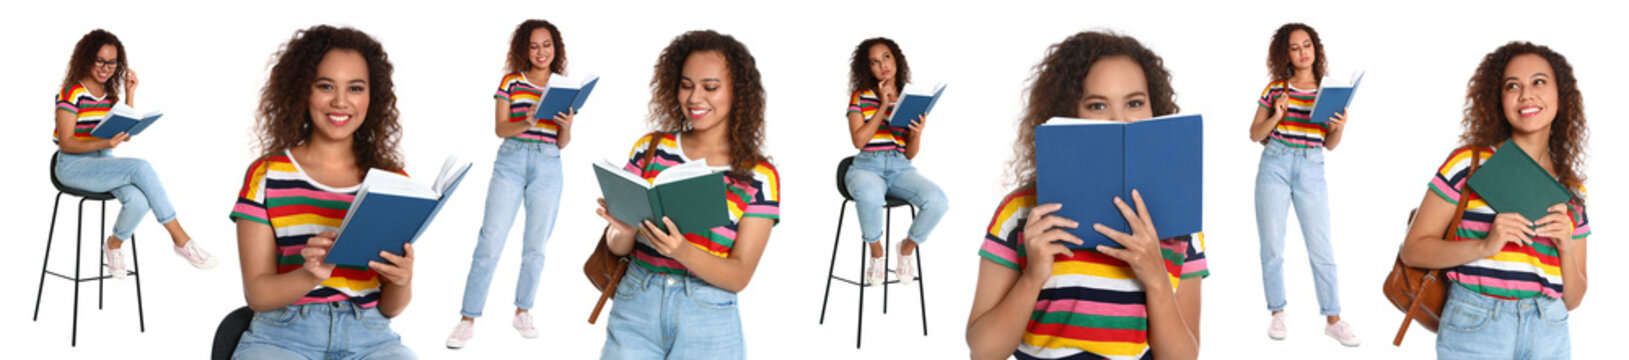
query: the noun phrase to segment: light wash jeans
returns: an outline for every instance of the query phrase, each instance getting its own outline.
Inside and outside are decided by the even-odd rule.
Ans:
[[[520,309],[532,309],[545,257],[545,246],[557,219],[563,183],[560,150],[554,143],[536,143],[505,139],[499,150],[493,165],[493,173],[488,190],[484,218],[466,282],[461,311],[462,316],[477,318],[482,315],[493,273],[519,208],[524,201],[526,216],[523,237],[522,262],[515,292],[515,306]]]
[[[864,242],[873,243],[881,239],[884,234],[884,211],[885,197],[896,197],[907,201],[919,210],[908,232],[909,238],[918,244],[926,242],[929,235],[948,209],[948,200],[942,190],[935,184],[921,175],[904,155],[896,151],[862,151],[855,158],[845,177],[847,188],[855,203]]]
[[[639,266],[628,266],[627,272],[617,287],[607,326],[607,336],[601,352],[601,359],[745,359],[745,346],[736,294],[710,285],[697,277],[656,273]]]
[[[1313,274],[1321,314],[1327,316],[1339,315],[1341,311],[1338,295],[1337,273],[1332,250],[1327,188],[1324,173],[1324,148],[1293,148],[1278,142],[1269,141],[1261,154],[1255,188],[1255,205],[1257,228],[1260,239],[1260,255],[1265,296],[1269,311],[1283,310],[1287,304],[1283,282],[1283,253],[1287,215],[1290,204],[1294,204],[1297,219],[1301,228]]]
[[[256,360],[269,359],[279,360],[286,359],[417,359],[416,355],[401,343],[400,336],[390,329],[391,320],[385,317],[375,308],[362,309],[349,300],[330,303],[314,303],[288,306],[277,310],[255,313],[248,330],[241,337],[232,359]]]
[[[122,205],[113,227],[113,235],[122,240],[130,240],[140,221],[150,209],[161,224],[176,220],[176,213],[156,173],[147,161],[134,158],[119,158],[111,155],[111,148],[78,154],[60,153],[54,170],[60,182],[67,187],[90,192],[111,192]]]
[[[1448,299],[1443,311],[1436,342],[1438,359],[1570,359],[1569,313],[1563,301],[1542,296],[1528,299],[1508,300],[1486,296],[1451,283]]]

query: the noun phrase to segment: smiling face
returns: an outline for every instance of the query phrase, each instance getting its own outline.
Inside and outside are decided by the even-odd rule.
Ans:
[[[678,92],[678,98],[685,110],[686,118],[693,130],[704,131],[726,123],[729,117],[733,91],[727,62],[723,55],[715,51],[702,51],[689,54],[683,67]]]
[[[1309,34],[1304,30],[1294,30],[1289,37],[1288,56],[1290,60],[1292,67],[1299,72],[1304,71],[1310,71],[1317,57],[1316,48]]]
[[[106,83],[115,73],[118,70],[119,54],[116,46],[111,44],[102,46],[96,54],[96,58],[92,64],[92,68],[91,75],[97,83]]]
[[[881,83],[893,80],[896,68],[896,64],[895,57],[889,49],[887,45],[879,43],[874,45],[869,49],[868,58],[869,68],[872,75]]]
[[[1550,63],[1541,56],[1534,54],[1524,54],[1513,57],[1505,68],[1501,88],[1501,104],[1505,116],[1516,133],[1532,133],[1548,130],[1556,116],[1559,103],[1558,89],[1554,84],[1554,72]]]
[[[528,45],[528,59],[532,69],[544,69],[551,72],[558,71],[550,67],[551,63],[555,56],[555,44],[552,37],[552,33],[547,28],[539,28],[532,31],[529,38]]]
[[[1100,59],[1092,64],[1083,82],[1084,97],[1079,101],[1076,117],[1084,119],[1107,120],[1122,122],[1133,122],[1154,117],[1146,77],[1140,65],[1127,56],[1114,56]]]
[[[313,137],[322,137],[331,141],[347,141],[365,120],[370,101],[370,88],[367,64],[361,54],[354,50],[346,49],[334,49],[327,52],[318,66],[315,80],[312,85],[308,102],[309,115],[314,124]]]

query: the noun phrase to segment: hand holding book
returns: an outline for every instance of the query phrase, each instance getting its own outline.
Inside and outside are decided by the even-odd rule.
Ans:
[[[1120,232],[1102,224],[1094,224],[1093,229],[1119,244],[1123,248],[1116,248],[1098,244],[1096,251],[1126,262],[1145,288],[1159,289],[1169,286],[1160,240],[1146,205],[1138,190],[1132,189],[1131,194],[1136,206],[1135,212],[1119,197],[1114,197],[1114,204],[1128,223],[1132,232],[1128,234]]]
[[[1024,279],[1038,286],[1044,283],[1050,278],[1055,257],[1059,255],[1068,255],[1072,252],[1071,247],[1081,247],[1085,242],[1068,231],[1077,228],[1080,224],[1074,220],[1052,214],[1062,208],[1062,203],[1048,203],[1039,205],[1031,209],[1025,224],[1023,236],[1027,262],[1023,275]]]

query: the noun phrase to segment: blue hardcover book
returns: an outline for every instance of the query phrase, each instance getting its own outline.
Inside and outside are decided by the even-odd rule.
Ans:
[[[599,76],[590,76],[583,81],[579,81],[556,74],[549,82],[541,100],[537,103],[538,110],[535,114],[535,119],[552,119],[558,114],[570,114],[572,109],[580,113],[583,106],[599,80]]]
[[[897,102],[888,120],[889,126],[894,127],[907,127],[920,116],[929,114],[943,93],[946,85],[941,83],[930,87],[920,87],[913,84],[907,84],[903,90],[901,99]]]
[[[1351,102],[1362,79],[1364,72],[1358,72],[1351,82],[1333,81],[1326,77],[1323,81],[1314,102],[1313,107],[1309,120],[1315,123],[1328,122],[1334,114],[1344,112]]]
[[[380,250],[401,255],[404,244],[414,242],[425,230],[450,197],[472,164],[450,156],[433,186],[420,185],[399,174],[378,169],[371,169],[366,176],[339,230],[339,235],[325,260],[329,264],[366,267],[369,261],[387,262],[379,254]]]
[[[163,116],[163,111],[153,111],[146,113],[139,112],[119,101],[109,112],[107,117],[91,131],[91,136],[104,139],[111,138],[122,132],[134,136],[139,134]]]
[[[1130,123],[1064,118],[1053,118],[1036,129],[1037,193],[1038,204],[1060,203],[1064,206],[1054,214],[1077,221],[1082,225],[1069,232],[1085,241],[1082,246],[1069,246],[1078,249],[1105,245],[1118,248],[1123,246],[1092,229],[1092,224],[1099,223],[1124,233],[1131,233],[1129,224],[1112,201],[1119,196],[1135,211],[1132,189],[1138,190],[1153,220],[1159,238],[1166,239],[1199,232],[1202,228],[1203,123],[1200,114],[1177,114]]]

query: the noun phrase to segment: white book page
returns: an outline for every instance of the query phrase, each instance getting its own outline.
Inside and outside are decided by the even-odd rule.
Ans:
[[[1045,122],[1042,126],[1069,125],[1094,125],[1117,124],[1118,122],[1107,120],[1102,120],[1084,119],[1064,117],[1053,117]]]
[[[450,155],[444,163],[433,187],[435,194],[444,194],[449,185],[472,166],[472,163],[459,158],[455,155]]]
[[[615,160],[609,159],[602,159],[592,164],[596,167],[605,169],[609,173],[615,174],[631,182],[638,184],[647,189],[654,187],[650,182],[624,169],[624,167],[616,164]]]
[[[914,83],[907,83],[902,92],[906,95],[915,95],[931,97],[940,89],[944,87],[946,83],[940,82],[935,82],[923,84],[912,82]]]
[[[552,75],[546,87],[549,88],[574,89],[579,89],[586,84],[599,76],[590,73],[584,76],[574,77],[556,74]]]
[[[365,178],[359,190],[358,199],[364,194],[371,193],[389,194],[394,195],[435,200],[439,198],[436,192],[425,186],[414,182],[405,176],[395,173],[379,169],[370,169]],[[361,203],[358,200],[352,203]]]
[[[704,160],[697,160],[688,162],[671,167],[664,170],[656,177],[653,186],[659,186],[664,184],[676,182],[688,179],[708,175],[721,170],[709,167]]]

